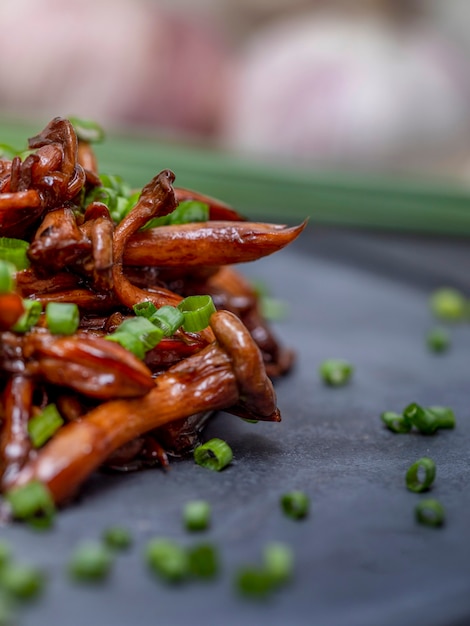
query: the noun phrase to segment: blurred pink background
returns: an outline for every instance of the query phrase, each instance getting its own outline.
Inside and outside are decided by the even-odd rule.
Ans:
[[[2,0],[0,7],[0,116],[4,119],[32,118],[43,120],[60,114],[94,118],[107,129],[125,128],[188,141],[196,141],[260,159],[316,166],[404,170],[408,168],[447,171],[457,176],[466,176],[470,161],[470,8],[468,0],[366,0],[360,1],[238,0],[83,0],[74,4],[57,0]]]

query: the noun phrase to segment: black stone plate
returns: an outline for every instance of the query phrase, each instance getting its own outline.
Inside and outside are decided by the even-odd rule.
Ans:
[[[453,348],[439,357],[427,351],[424,335],[435,323],[426,304],[431,290],[444,284],[469,290],[470,255],[468,242],[309,228],[291,248],[243,270],[251,276],[265,280],[274,294],[289,303],[289,317],[275,327],[284,342],[296,349],[298,356],[295,372],[276,386],[283,419],[281,424],[249,424],[223,413],[215,417],[205,435],[225,438],[234,450],[234,463],[220,474],[195,466],[192,460],[175,462],[165,475],[160,469],[124,475],[97,475],[83,488],[81,499],[59,514],[54,530],[40,533],[18,525],[1,528],[1,535],[12,543],[18,560],[43,567],[49,579],[44,597],[19,613],[20,624],[35,626],[96,624],[118,626],[153,624],[230,625],[407,626],[456,626],[470,623],[470,322],[452,327]],[[170,537],[187,545],[210,540],[220,549],[221,571],[216,582],[194,582],[168,588],[149,574],[142,559],[145,542],[155,536]],[[130,527],[135,541],[133,549],[117,557],[110,580],[101,585],[77,585],[66,577],[66,563],[74,547],[83,540],[98,539],[104,527],[117,523]],[[263,548],[269,541],[282,541],[292,547],[295,555],[295,574],[291,584],[263,603],[240,598],[234,588],[234,574],[240,565],[260,563]],[[457,428],[431,437],[418,434],[395,435],[383,428],[379,416],[383,410],[399,411],[410,402],[453,407],[457,416]],[[437,477],[430,495],[441,500],[447,511],[446,525],[440,530],[417,525],[413,509],[422,496],[406,490],[403,476],[411,463],[425,454],[436,460]],[[206,498],[214,508],[212,528],[203,535],[189,535],[181,525],[181,508],[191,498]],[[356,369],[352,382],[344,388],[326,388],[316,372],[321,360],[331,357],[350,359]],[[311,515],[298,523],[281,515],[278,497],[290,489],[302,489],[311,497]]]

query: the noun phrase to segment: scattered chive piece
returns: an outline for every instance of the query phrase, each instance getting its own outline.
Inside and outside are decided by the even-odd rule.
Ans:
[[[12,564],[2,569],[0,576],[0,583],[4,591],[16,599],[21,600],[28,600],[39,595],[44,585],[44,574],[37,569],[26,566]]]
[[[79,581],[91,582],[102,581],[109,575],[113,561],[110,553],[105,546],[95,542],[87,542],[80,545],[75,551],[68,564],[68,571],[70,576]]]
[[[0,570],[6,565],[8,564],[11,558],[11,549],[8,543],[4,540],[0,540]]]
[[[459,321],[465,318],[467,309],[467,304],[464,295],[456,289],[450,288],[442,288],[437,290],[431,295],[430,302],[430,306],[432,311],[435,316],[443,320],[450,321]]]
[[[183,325],[184,330],[188,332],[199,332],[208,326],[211,315],[217,310],[210,295],[199,295],[197,296],[189,296],[181,301],[178,305],[178,308],[183,315],[184,318]]]
[[[12,489],[5,493],[5,498],[10,505],[14,518],[24,520],[34,525],[49,526],[52,522],[55,512],[55,506],[51,494],[45,485],[39,481],[32,481],[24,485]]]
[[[217,551],[212,544],[204,543],[189,548],[188,553],[188,564],[191,575],[199,578],[210,579],[215,578],[219,570],[219,561]]]
[[[286,515],[294,519],[302,519],[308,515],[310,504],[308,497],[304,492],[295,489],[294,491],[288,492],[282,495],[280,499],[280,503],[283,511]]]
[[[434,461],[428,457],[422,457],[410,466],[405,477],[407,489],[416,493],[420,493],[428,490],[434,481],[436,473],[436,467]],[[424,470],[424,475],[422,478],[419,474]]]
[[[439,429],[453,429],[456,423],[456,419],[453,410],[447,407],[439,406],[432,406],[426,409],[436,417]]]
[[[133,306],[133,310],[135,315],[143,317],[148,319],[157,312],[157,307],[150,301],[144,301],[138,303]]]
[[[73,303],[66,303],[48,302],[45,309],[47,327],[52,334],[71,335],[76,331],[79,325],[79,313],[78,306]]]
[[[215,471],[220,471],[230,464],[233,458],[232,450],[226,442],[218,438],[214,438],[195,448],[194,453],[195,462],[199,465]]]
[[[149,320],[142,316],[137,316],[125,320],[118,326],[115,332],[107,336],[107,339],[118,342],[138,356],[140,356],[143,350],[144,353],[153,348],[160,342],[163,337],[163,332]],[[138,353],[134,352],[135,346],[138,346]],[[128,339],[130,335],[135,339]],[[140,344],[135,342],[136,338]]]
[[[150,318],[151,322],[158,326],[162,331],[164,335],[168,337],[173,335],[183,324],[184,320],[184,314],[177,308],[169,305],[165,305],[157,310]]]
[[[423,499],[415,506],[415,517],[418,522],[427,526],[438,527],[443,525],[445,520],[445,510],[441,503],[434,499]]]
[[[262,568],[250,567],[243,567],[237,572],[235,580],[238,592],[247,597],[262,599],[267,597],[273,591],[273,579],[269,571]]]
[[[28,431],[32,444],[34,448],[39,448],[51,438],[59,428],[63,425],[64,421],[59,412],[55,404],[49,404],[44,408],[42,412],[30,419],[28,426]]]
[[[27,299],[23,299],[24,312],[14,326],[13,326],[12,330],[16,332],[23,333],[27,332],[34,326],[35,326],[39,319],[42,311],[42,304],[38,301],[31,300]]]
[[[410,432],[412,426],[410,422],[404,419],[403,415],[389,411],[387,411],[381,414],[381,418],[384,423],[389,430],[393,432],[398,434],[402,434]]]
[[[193,222],[201,222],[208,221],[209,217],[209,209],[208,205],[202,202],[194,200],[181,201],[175,210],[167,215],[152,219],[141,229],[144,230],[161,226],[183,224]]]
[[[103,533],[103,540],[106,546],[111,549],[118,550],[125,550],[130,547],[132,543],[132,539],[131,534],[128,529],[118,526],[113,526],[106,529]]]
[[[441,328],[437,328],[430,331],[427,336],[427,342],[428,348],[432,351],[436,353],[441,353],[447,351],[449,348],[451,343],[450,339],[450,335],[448,331]]]
[[[427,409],[422,407],[416,403],[412,403],[404,409],[403,414],[404,419],[413,425],[421,432],[425,434],[434,434],[439,427],[439,421],[435,414]]]
[[[192,531],[202,531],[207,529],[210,524],[211,509],[208,502],[201,500],[196,500],[186,503],[184,508],[183,515],[184,524],[187,530]]]
[[[142,360],[145,358],[145,351],[143,342],[138,337],[134,335],[129,333],[119,332],[115,331],[115,332],[111,334],[106,336],[106,339],[120,344],[124,348]]]
[[[287,582],[292,576],[294,559],[292,549],[283,543],[277,542],[273,542],[266,545],[264,549],[263,558],[264,566],[270,575],[274,583],[279,585]]]
[[[75,117],[69,117],[69,120],[73,127],[78,138],[83,141],[90,143],[97,143],[103,141],[105,137],[104,129],[96,122],[92,120]]]
[[[29,242],[19,239],[4,237],[0,237],[0,259],[7,261],[13,264],[18,272],[29,267],[30,263],[27,255],[27,251],[29,247]]]
[[[320,366],[319,371],[320,375],[325,383],[331,386],[341,386],[349,382],[354,370],[353,366],[347,361],[339,359],[326,359]]]
[[[189,576],[189,561],[187,552],[175,542],[164,539],[154,539],[147,544],[145,552],[146,560],[153,573],[168,582],[173,583],[180,582]]]
[[[15,285],[15,277],[16,269],[14,265],[8,261],[2,260],[0,258],[0,294],[10,293],[14,291]]]
[[[271,321],[279,321],[285,319],[287,316],[288,311],[288,307],[287,303],[281,300],[268,296],[264,296],[259,299],[259,304],[262,317],[266,320]]]

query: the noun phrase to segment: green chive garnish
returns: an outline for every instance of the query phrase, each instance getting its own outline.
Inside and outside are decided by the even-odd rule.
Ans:
[[[404,420],[416,427],[421,432],[424,434],[434,434],[439,427],[439,421],[435,414],[427,409],[422,407],[416,403],[412,403],[404,409],[403,414]]]
[[[15,287],[15,279],[16,269],[14,265],[8,261],[0,260],[0,294],[10,293],[14,291]]]
[[[332,386],[341,386],[349,382],[354,370],[353,366],[347,361],[339,359],[327,359],[320,365],[319,372],[321,377],[326,384]]]
[[[247,567],[240,568],[236,575],[235,580],[236,586],[238,591],[241,595],[255,599],[264,599],[273,591],[273,580],[270,572],[264,568],[247,566]]]
[[[435,416],[439,429],[453,429],[456,423],[456,419],[453,410],[448,407],[438,406],[431,406],[426,409]]]
[[[57,409],[56,404],[50,404],[45,407],[41,413],[31,418],[28,424],[28,431],[33,447],[39,448],[47,442],[63,424],[64,421]]]
[[[434,481],[436,473],[436,467],[434,461],[428,457],[422,457],[410,466],[406,474],[405,481],[406,479],[406,485],[409,490],[418,493],[423,492],[428,490]]]
[[[430,299],[430,306],[432,311],[435,316],[443,320],[452,322],[459,321],[465,318],[467,311],[467,304],[465,296],[456,289],[450,288],[441,288],[433,293]]]
[[[68,564],[68,571],[70,576],[77,580],[87,582],[95,582],[104,580],[110,573],[113,561],[112,557],[108,549],[99,543],[93,542],[85,542],[76,549]]]
[[[157,311],[157,307],[150,301],[145,301],[137,303],[133,306],[133,310],[136,316],[145,317],[143,318],[150,319]]]
[[[0,573],[0,585],[6,593],[18,600],[28,600],[34,598],[42,591],[45,581],[43,573],[36,569],[28,566],[10,564],[2,569]]]
[[[216,471],[220,471],[230,464],[233,458],[232,450],[226,442],[217,438],[213,438],[204,444],[195,448],[194,453],[194,459],[197,464],[209,469]]]
[[[125,550],[129,548],[132,544],[132,537],[130,532],[126,528],[119,526],[113,526],[106,529],[103,533],[103,540],[106,546],[111,549],[116,550]]]
[[[144,358],[146,352],[152,349],[160,342],[163,337],[163,331],[143,316],[137,316],[125,320],[120,324],[114,332],[106,337],[109,340],[117,342],[140,358]]]
[[[29,243],[23,240],[14,238],[0,237],[0,259],[7,261],[14,265],[16,270],[19,271],[28,268],[30,264],[29,260],[27,256],[27,251],[29,247]]]
[[[217,550],[212,544],[205,543],[193,546],[188,549],[188,556],[189,570],[192,576],[205,579],[211,579],[215,577],[219,570],[219,560]]]
[[[184,508],[183,515],[184,524],[187,530],[192,531],[201,531],[205,530],[209,527],[210,523],[211,508],[208,502],[201,500],[195,500],[187,503]]]
[[[381,414],[381,418],[383,422],[389,430],[395,433],[400,434],[406,433],[410,432],[412,426],[409,421],[404,419],[403,415],[389,411],[387,411]]]
[[[39,319],[42,311],[42,304],[38,301],[26,299],[23,299],[24,312],[16,323],[13,327],[12,330],[16,332],[23,333],[27,332],[34,326],[35,326]]]
[[[217,310],[210,295],[199,295],[197,296],[189,296],[181,301],[178,305],[178,308],[183,315],[184,318],[183,325],[184,330],[188,332],[199,332],[208,326],[211,315]]]
[[[281,508],[286,515],[294,519],[301,519],[307,516],[310,506],[309,498],[307,496],[303,491],[295,490],[290,492],[283,494],[280,499]]]
[[[16,487],[6,492],[5,497],[11,508],[12,514],[14,518],[26,521],[34,525],[47,526],[51,524],[55,513],[55,506],[51,494],[45,485],[39,481],[32,481],[22,486]]]
[[[443,525],[445,521],[445,510],[441,503],[434,499],[423,499],[415,506],[415,516],[417,521],[421,524],[434,527],[438,527]]]
[[[73,303],[64,303],[48,302],[45,311],[47,327],[52,334],[65,335],[71,335],[76,332],[80,322],[78,306]]]
[[[159,308],[150,318],[150,321],[161,329],[165,336],[170,337],[184,324],[184,315],[178,308],[168,305]]]
[[[449,331],[441,328],[437,328],[430,331],[427,336],[427,344],[429,349],[433,352],[438,353],[442,353],[448,350],[451,344]]]
[[[152,572],[167,582],[172,583],[180,582],[189,576],[189,561],[187,551],[173,541],[162,539],[153,539],[147,545],[145,551],[145,557],[148,565]]]
[[[277,542],[273,542],[266,545],[264,549],[263,556],[264,567],[270,575],[274,583],[279,585],[287,582],[292,577],[294,560],[293,553],[290,547],[283,543]]]

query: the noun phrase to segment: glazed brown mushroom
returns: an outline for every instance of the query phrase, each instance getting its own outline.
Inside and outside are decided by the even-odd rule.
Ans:
[[[47,485],[56,503],[69,499],[87,477],[107,459],[111,453],[135,438],[166,423],[186,417],[198,412],[213,411],[240,403],[247,407],[252,416],[265,421],[280,421],[280,414],[276,407],[276,398],[271,382],[260,368],[261,356],[249,333],[237,317],[228,312],[219,312],[212,315],[211,326],[218,340],[195,355],[182,360],[157,378],[156,386],[146,395],[137,399],[111,401],[100,405],[79,421],[67,424],[39,453],[37,457],[22,470],[9,487],[18,486],[37,479]],[[248,361],[244,364],[239,363],[241,351]],[[256,381],[250,382],[249,377],[256,372]]]
[[[27,240],[30,267],[16,273],[16,292],[0,295],[0,473],[3,492],[37,479],[45,484],[58,504],[70,499],[92,472],[103,466],[120,469],[133,469],[150,464],[168,465],[167,451],[177,455],[191,453],[211,413],[220,409],[244,417],[275,422],[281,420],[270,376],[286,374],[292,363],[292,353],[281,346],[261,316],[257,293],[231,265],[255,260],[283,249],[298,237],[306,223],[293,227],[249,222],[230,206],[205,194],[173,186],[175,175],[164,169],[143,188],[133,207],[123,195],[124,215],[117,218],[111,195],[102,192],[95,155],[89,142],[79,141],[70,121],[55,117],[41,133],[29,140],[30,155],[0,160],[0,236]],[[184,298],[199,294],[212,296],[217,309],[208,327],[192,333],[181,327],[146,352],[142,360],[106,336],[134,316],[134,306],[147,301],[157,307],[177,305]],[[23,299],[39,301],[45,307],[49,302],[77,304],[80,314],[79,329],[69,337],[50,334],[44,312],[34,327],[20,333],[13,328],[27,304]],[[48,405],[55,403],[65,422],[42,447],[35,449],[28,433],[28,421]],[[207,204],[207,222],[160,225],[148,222],[168,215],[186,199]]]

